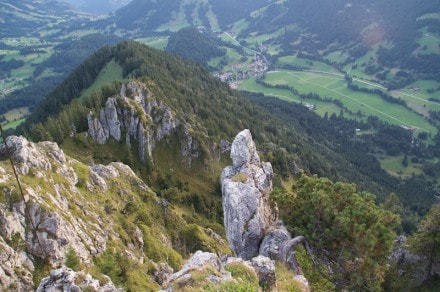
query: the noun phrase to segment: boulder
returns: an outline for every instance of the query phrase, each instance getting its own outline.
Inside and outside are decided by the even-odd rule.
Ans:
[[[208,283],[217,284],[232,280],[231,273],[225,270],[220,259],[215,253],[203,252],[199,250],[185,263],[181,270],[170,276],[165,286],[167,286],[166,291],[174,291],[186,286],[191,286],[193,282],[198,282],[198,285],[205,282]],[[200,278],[202,274],[203,279]]]
[[[258,275],[260,286],[264,287],[266,291],[276,290],[276,280],[275,267],[274,263],[270,258],[263,256],[259,256],[254,258],[250,261],[252,266]]]
[[[38,292],[50,292],[63,291],[78,292],[86,290],[89,291],[110,292],[114,291],[121,292],[124,290],[116,288],[114,284],[113,284],[108,277],[108,282],[104,285],[100,285],[100,280],[94,279],[91,275],[80,272],[76,272],[66,267],[61,267],[61,268],[51,271],[50,276],[43,279],[36,290]]]

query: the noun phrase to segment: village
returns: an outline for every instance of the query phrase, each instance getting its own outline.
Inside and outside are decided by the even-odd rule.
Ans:
[[[213,75],[218,78],[222,81],[228,83],[231,88],[235,89],[239,86],[239,81],[253,77],[260,77],[269,70],[269,65],[264,57],[258,54],[254,54],[250,64],[240,63],[242,64],[235,64],[231,65],[227,71],[223,72],[218,72]]]

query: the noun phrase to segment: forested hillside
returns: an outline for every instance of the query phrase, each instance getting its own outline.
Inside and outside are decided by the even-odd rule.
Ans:
[[[295,172],[298,166],[308,172],[331,178],[336,181],[352,182],[358,184],[361,190],[367,190],[377,195],[381,202],[392,192],[397,192],[405,207],[404,213],[408,215],[404,221],[406,231],[414,230],[417,217],[409,214],[423,215],[434,201],[435,187],[426,183],[422,178],[415,177],[402,186],[398,180],[387,175],[373,156],[368,154],[369,146],[357,138],[353,129],[359,125],[344,125],[343,119],[333,118],[329,120],[320,118],[302,106],[279,101],[250,93],[247,100],[242,97],[199,67],[166,54],[133,42],[124,42],[115,47],[106,47],[91,57],[45,99],[26,122],[24,130],[37,140],[52,139],[60,143],[69,137],[73,128],[77,133],[88,130],[86,116],[90,110],[94,111],[105,103],[106,97],[110,96],[118,91],[118,84],[109,84],[101,90],[83,98],[81,102],[77,102],[81,92],[90,86],[107,63],[114,60],[121,66],[124,78],[139,78],[144,81],[149,80],[155,84],[151,89],[169,104],[178,110],[183,119],[190,121],[194,126],[194,131],[201,140],[207,139],[219,143],[220,139],[229,139],[242,128],[248,128],[252,130],[255,139],[264,151],[267,159],[272,162],[281,179],[287,178]],[[417,188],[417,194],[413,193]]]
[[[191,60],[208,69],[208,63],[212,58],[225,56],[226,50],[221,48],[222,42],[214,35],[206,31],[200,31],[196,28],[185,28],[180,30],[171,36],[165,49],[169,53],[174,54],[188,60]]]

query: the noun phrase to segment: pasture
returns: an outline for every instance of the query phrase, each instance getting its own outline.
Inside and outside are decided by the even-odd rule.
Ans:
[[[411,157],[408,157],[408,166],[406,167],[402,164],[403,158],[403,154],[398,156],[387,156],[379,159],[382,168],[386,170],[391,175],[396,177],[407,178],[411,177],[413,174],[418,175],[423,174],[420,164],[416,164],[411,162]]]
[[[119,80],[122,80],[122,69],[119,64],[115,63],[117,62],[113,60],[107,64],[101,71],[97,77],[92,85],[81,93],[81,98],[90,94],[95,91],[99,91],[103,86],[107,85]]]
[[[294,88],[303,94],[312,93],[316,93],[323,98],[328,97],[334,99],[340,100],[349,111],[355,116],[359,113],[364,117],[371,116],[377,116],[382,120],[391,124],[415,127],[421,131],[431,132],[434,135],[438,130],[432,125],[422,116],[404,106],[386,101],[380,95],[354,91],[349,89],[344,78],[336,74],[327,74],[316,72],[295,71],[287,70],[279,70],[266,73],[265,81],[272,85],[287,85]],[[274,92],[276,91],[272,88],[268,89],[261,85],[244,81],[239,88],[244,90],[257,91],[265,93],[269,92],[273,96],[281,96],[286,100],[295,101],[293,94],[288,90]],[[326,112],[319,108],[324,105],[313,99],[304,101],[311,104],[317,103],[317,113],[322,115]],[[334,112],[338,108],[333,107],[329,107],[328,113]],[[326,103],[327,107],[330,104]]]
[[[325,63],[317,61],[313,61],[301,58],[299,58],[296,56],[285,56],[278,58],[277,62],[276,67],[283,67],[284,65],[293,66],[303,67],[304,68],[313,70],[338,73],[340,74],[341,73],[331,66]]]
[[[156,37],[152,37],[136,39],[137,42],[141,43],[146,45],[157,49],[164,50],[168,43],[168,36],[158,36]]]

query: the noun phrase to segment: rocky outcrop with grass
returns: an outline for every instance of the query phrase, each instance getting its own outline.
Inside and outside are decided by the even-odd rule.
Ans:
[[[99,280],[95,279],[89,274],[82,272],[76,272],[69,268],[65,267],[61,267],[61,268],[51,271],[49,276],[43,279],[38,287],[37,286],[36,292],[57,291],[87,291],[110,292],[122,292],[125,290],[116,288],[109,278],[107,279],[105,284],[101,284]]]
[[[206,251],[227,253],[229,250],[222,240],[214,240],[220,236],[210,229],[194,224],[188,224],[183,217],[175,212],[168,202],[160,198],[125,164],[118,162],[113,162],[107,165],[95,164],[89,166],[67,156],[56,143],[50,142],[33,143],[22,137],[11,136],[7,140],[8,147],[3,146],[3,155],[0,163],[0,290],[13,290],[30,291],[37,287],[41,279],[49,276],[49,272],[64,265],[74,268],[75,271],[93,270],[100,280],[105,279],[104,274],[110,276],[117,287],[122,286],[129,289],[159,290],[171,268],[178,269],[183,262],[182,255],[192,251],[193,245],[206,247]],[[70,272],[54,272],[58,280],[50,278],[46,284],[72,278]],[[23,192],[19,188],[10,163],[6,155],[11,152]],[[127,281],[123,279],[138,279],[135,281]]]
[[[181,142],[181,154],[187,159],[189,164],[191,164],[191,159],[200,156],[199,143],[193,138],[190,132],[191,127],[186,123],[177,117],[176,112],[163,102],[152,94],[144,85],[133,81],[121,86],[120,93],[116,96],[108,98],[104,107],[99,112],[95,114],[91,112],[88,116],[88,133],[98,144],[105,144],[111,137],[117,141],[125,140],[126,144],[129,146],[136,142],[138,146],[138,155],[141,161],[145,163],[147,158],[152,159],[153,150],[158,142],[174,133],[178,130],[183,138]]]

